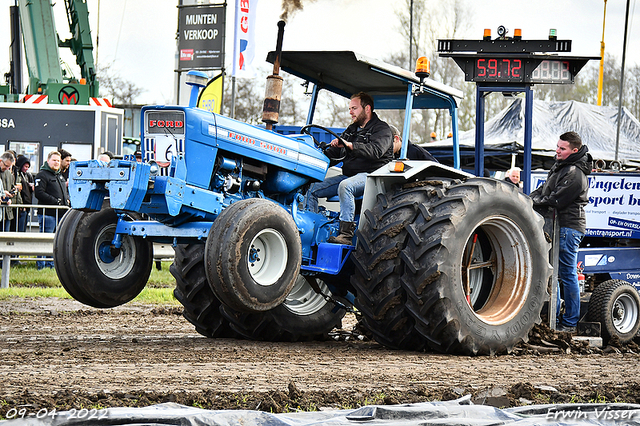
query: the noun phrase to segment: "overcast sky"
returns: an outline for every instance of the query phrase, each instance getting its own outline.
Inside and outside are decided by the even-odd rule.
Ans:
[[[93,38],[100,37],[97,53],[99,64],[109,64],[122,78],[133,82],[144,90],[140,98],[141,103],[172,103],[174,95],[174,75],[176,47],[177,9],[178,0],[101,0],[98,14],[98,0],[87,0]],[[290,17],[286,26],[283,46],[285,50],[352,50],[373,58],[382,59],[405,44],[399,38],[396,11],[407,4],[405,0],[303,0],[304,9]],[[572,55],[599,56],[604,7],[604,0],[467,0],[475,24],[463,38],[480,39],[484,28],[491,28],[495,38],[497,26],[503,25],[510,29],[521,28],[524,40],[546,38],[551,27],[557,29],[558,38],[573,40]],[[258,0],[256,63],[264,63],[267,52],[274,49],[278,22],[281,11],[281,0]],[[606,52],[622,57],[623,34],[626,2],[622,0],[608,0],[605,33]],[[0,0],[0,77],[9,70],[9,6],[14,4],[15,0]],[[640,63],[640,13],[635,7],[636,0],[631,0],[631,13],[627,51],[627,66]],[[232,53],[230,42],[233,34],[234,0],[228,0],[227,19],[227,64],[231,63]],[[56,24],[61,38],[68,38],[68,29],[64,14],[64,1],[58,1],[55,7],[58,18]],[[71,55],[66,59],[72,67],[76,64]],[[438,0],[431,2],[437,8]]]

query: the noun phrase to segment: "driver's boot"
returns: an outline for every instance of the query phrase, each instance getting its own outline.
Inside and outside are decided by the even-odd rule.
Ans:
[[[338,236],[328,238],[327,242],[331,243],[347,245],[353,245],[353,240],[354,234],[356,227],[356,222],[348,222],[340,221],[339,228],[340,232]]]

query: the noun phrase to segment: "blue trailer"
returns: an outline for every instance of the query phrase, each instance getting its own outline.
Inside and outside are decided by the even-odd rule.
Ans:
[[[640,238],[640,175],[636,172],[622,172],[618,170],[597,170],[588,176],[589,186],[589,204],[585,207],[587,228],[584,239],[578,251],[578,266],[582,285],[581,292],[585,301],[583,320],[600,323],[602,338],[607,341],[614,337],[623,343],[629,342],[637,335],[640,328]],[[547,176],[546,172],[536,172],[531,177],[532,190],[543,184]]]

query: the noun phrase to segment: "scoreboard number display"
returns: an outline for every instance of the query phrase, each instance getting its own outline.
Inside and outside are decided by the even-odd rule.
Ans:
[[[466,81],[481,83],[486,86],[517,86],[539,84],[572,84],[575,77],[588,61],[600,57],[563,56],[571,50],[571,40],[557,40],[554,29],[550,34],[549,40],[522,40],[520,36],[521,32],[517,28],[515,37],[506,37],[506,29],[501,27],[498,32],[501,37],[492,40],[485,29],[485,38],[481,40],[438,40],[438,48],[439,56],[452,58],[464,73]]]
[[[540,64],[532,73],[531,80],[534,81],[557,81],[570,83],[573,79],[571,74],[569,61],[563,60],[543,60]]]
[[[532,60],[506,57],[496,58],[481,57],[474,60],[473,78],[471,81],[479,82],[534,83],[565,83],[569,84],[573,82],[573,78],[570,69],[570,62],[567,60],[543,60],[530,72]]]

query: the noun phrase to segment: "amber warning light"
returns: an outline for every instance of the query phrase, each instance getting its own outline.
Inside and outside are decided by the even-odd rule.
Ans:
[[[419,57],[416,62],[416,65],[415,74],[421,81],[430,76],[430,64],[429,60],[425,57]]]
[[[522,38],[522,33],[521,29],[515,29],[514,32],[514,40],[516,40],[520,41]]]

